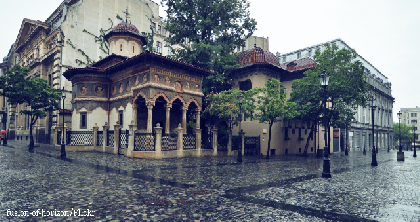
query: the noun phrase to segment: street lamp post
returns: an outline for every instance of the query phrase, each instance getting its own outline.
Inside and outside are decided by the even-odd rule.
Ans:
[[[378,164],[376,158],[376,154],[374,140],[374,111],[376,107],[377,106],[373,106],[373,99],[372,102],[372,107],[371,105],[372,111],[372,140],[373,144],[372,151],[372,161],[371,166],[378,166]]]
[[[241,108],[243,101],[244,98],[242,93],[238,96],[239,112],[240,110],[239,117],[239,129],[238,133],[241,141],[241,145],[238,150],[238,153],[237,162],[242,162],[242,133],[243,133],[241,128],[241,124],[242,118]]]
[[[397,161],[404,161],[404,152],[402,151],[401,140],[401,135],[400,122],[402,113],[400,112],[397,113],[397,114],[399,121],[399,135],[400,133],[399,140],[399,151],[397,153]]]
[[[64,87],[63,87],[61,96],[62,98],[62,117],[63,115],[62,122],[62,131],[61,148],[61,158],[66,158],[66,153],[64,139],[65,139],[64,136],[65,135],[64,132],[65,128],[64,130],[64,101],[66,97],[64,89]]]
[[[413,128],[413,136],[414,148],[414,152],[413,157],[417,157],[416,153],[415,140],[416,142],[415,138],[416,140],[416,135],[414,125]]]
[[[345,140],[345,155],[348,155],[347,142],[348,139],[347,134],[348,134],[347,129],[347,125],[346,123],[346,128],[345,135],[346,133]]]
[[[324,157],[323,168],[322,177],[325,178],[331,178],[330,167],[329,151],[327,145],[327,125],[326,104],[326,88],[328,85],[330,75],[329,77],[329,75],[325,73],[325,69],[321,75],[319,75],[321,85],[324,89],[323,104],[324,102],[324,138],[325,142],[324,147]]]

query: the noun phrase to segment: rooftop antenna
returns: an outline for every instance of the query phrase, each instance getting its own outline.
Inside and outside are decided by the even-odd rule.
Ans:
[[[128,12],[128,6],[125,11],[122,12],[126,15],[126,22],[127,24],[127,20],[130,16],[129,17],[130,14]]]

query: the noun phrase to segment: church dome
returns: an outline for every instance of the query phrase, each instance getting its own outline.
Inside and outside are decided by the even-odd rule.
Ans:
[[[142,41],[143,45],[146,45],[147,43],[146,39],[141,35],[139,31],[135,25],[123,22],[121,22],[113,28],[112,29],[109,33],[104,36],[107,41],[110,37],[120,35],[129,35],[138,38]]]
[[[240,52],[237,57],[240,68],[248,66],[255,64],[270,64],[275,66],[280,67],[280,64],[278,59],[274,54],[259,47],[254,47],[252,49]]]

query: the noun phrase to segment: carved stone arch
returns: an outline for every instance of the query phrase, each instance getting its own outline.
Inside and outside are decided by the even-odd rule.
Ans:
[[[137,91],[137,95],[136,93],[133,100],[132,99],[132,104],[135,104],[135,102],[138,98],[139,96],[145,99],[147,103],[148,100],[149,102],[149,99],[147,95],[141,91],[139,91],[138,93]]]
[[[178,94],[174,96],[169,102],[171,105],[176,99],[180,99],[180,100],[183,104],[183,106],[187,106],[187,104],[184,98]]]
[[[190,98],[186,105],[187,106],[189,106],[192,102],[196,104],[197,108],[201,110],[201,107],[197,100],[194,98]]]
[[[155,103],[156,99],[157,99],[161,96],[163,97],[165,101],[166,101],[169,105],[170,101],[167,95],[163,92],[158,92],[154,97],[150,99],[150,101],[154,101]]]

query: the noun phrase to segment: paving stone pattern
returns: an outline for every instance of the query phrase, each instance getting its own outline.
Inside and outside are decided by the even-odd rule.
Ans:
[[[381,150],[377,156],[379,167],[370,167],[371,155],[357,152],[345,156],[341,153],[331,155],[332,179],[321,178],[323,160],[312,157],[276,156],[268,160],[258,156],[250,157],[245,155],[243,163],[237,163],[235,156],[194,158],[179,158],[160,160],[134,159],[117,155],[94,152],[68,152],[65,161],[59,158],[60,152],[55,150],[49,145],[36,146],[34,154],[27,152],[27,141],[10,141],[8,146],[0,146],[0,196],[1,200],[0,221],[420,221],[420,181],[419,177],[420,159],[412,158],[412,152],[405,151],[405,162],[396,162],[396,150],[388,152]],[[72,216],[48,216],[46,211],[70,211]],[[79,212],[86,214],[88,208],[92,216],[74,216]],[[35,213],[37,209],[44,210],[45,216]],[[22,211],[28,211],[28,216],[22,216]],[[13,211],[21,216],[10,216]]]

